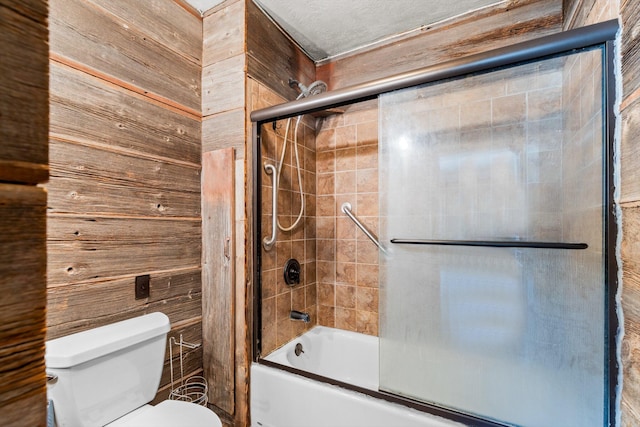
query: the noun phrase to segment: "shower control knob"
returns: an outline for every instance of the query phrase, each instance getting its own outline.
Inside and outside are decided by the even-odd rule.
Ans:
[[[284,278],[286,285],[292,286],[300,283],[301,267],[299,263],[296,259],[289,259],[286,263],[284,267]]]

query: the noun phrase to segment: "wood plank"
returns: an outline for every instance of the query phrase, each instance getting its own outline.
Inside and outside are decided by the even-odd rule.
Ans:
[[[184,295],[159,301],[152,302],[127,311],[113,311],[109,314],[96,319],[80,319],[71,321],[55,326],[52,331],[47,333],[47,339],[68,335],[72,333],[79,332],[100,326],[143,315],[159,311],[167,315],[172,323],[175,323],[193,319],[200,316],[202,308],[201,293]]]
[[[436,26],[428,27],[418,35],[381,46],[371,50],[357,52],[353,55],[326,63],[316,69],[316,78],[327,82],[332,90],[381,78],[504,46],[559,32],[562,28],[562,2],[554,0],[524,0],[522,1],[501,3],[493,7],[482,9]]]
[[[22,399],[10,405],[4,405],[0,404],[0,418],[3,422],[3,427],[22,427],[26,426],[35,427],[46,427],[46,413],[44,412],[47,404],[46,397],[46,389],[43,385],[39,393],[25,394]]]
[[[623,421],[622,425],[629,426],[636,426],[638,420],[640,420],[640,390],[640,323],[636,320],[627,319],[625,310],[625,333],[621,350],[623,377],[624,375],[624,386],[622,390],[621,403],[621,413]],[[638,282],[634,282],[633,287],[638,288]],[[625,288],[628,282],[625,278]]]
[[[3,296],[0,300],[0,363],[0,416],[3,426],[21,426],[24,420],[31,420],[29,425],[43,426],[45,417],[44,336],[45,332],[44,321],[46,300],[45,287],[46,254],[45,239],[46,226],[45,222],[46,194],[40,187],[0,184],[0,288]],[[39,402],[39,407],[28,407]]]
[[[48,51],[46,17],[47,13],[46,2],[6,0],[0,4],[0,44],[2,51],[2,60],[0,60],[0,121],[0,180],[32,183],[46,181],[46,176],[40,173],[30,175],[26,167],[14,175],[15,169],[7,167],[18,164],[12,162],[33,163],[35,172],[45,171],[48,159],[47,141],[48,119]]]
[[[153,187],[137,187],[133,185],[117,183],[103,182],[98,179],[64,178],[52,177],[46,187],[51,198],[50,206],[50,213],[70,213],[79,212],[85,214],[105,216],[116,215],[128,215],[169,218],[198,218],[200,214],[200,205],[199,194],[169,190]]]
[[[233,416],[235,408],[235,319],[234,242],[234,228],[235,222],[234,207],[235,201],[233,148],[203,153],[203,174],[202,185],[203,255],[202,260],[203,282],[203,365],[209,386],[209,402]]]
[[[287,99],[295,99],[299,92],[295,89],[290,87],[288,83],[289,78],[295,79],[307,85],[316,80],[316,68],[314,62],[287,36],[252,2],[247,2],[247,65],[248,75],[265,84]]]
[[[110,214],[167,217],[200,217],[200,167],[180,165],[140,157],[127,153],[120,153],[63,141],[52,140],[50,145],[51,177],[46,187],[49,193],[49,213],[71,213],[78,212],[83,214],[102,215]]]
[[[586,25],[587,17],[590,11],[591,11],[596,0],[563,0],[563,24],[565,30],[575,28]]]
[[[200,111],[200,67],[148,36],[132,23],[123,20],[84,0],[51,0],[49,18],[51,51],[57,54],[138,88],[144,92],[174,101],[196,111]]]
[[[615,2],[608,0],[565,0],[563,3],[563,29],[567,30],[606,21],[612,19],[618,19],[620,12],[619,5]]]
[[[73,282],[103,279],[119,275],[138,274],[151,271],[184,268],[199,266],[201,257],[201,225],[199,220],[158,219],[150,218],[126,218],[80,217],[61,215],[50,215],[47,224],[48,248],[48,286],[58,286]]]
[[[640,209],[636,206],[640,197],[640,174],[638,170],[640,153],[637,141],[640,136],[640,101],[637,96],[640,85],[640,73],[638,69],[640,62],[639,32],[640,6],[637,2],[625,0],[620,3],[620,11],[622,23],[622,42],[620,48],[622,57],[623,95],[621,157],[622,178],[621,201],[636,204],[634,207],[623,207],[623,240],[622,247],[623,273],[623,287],[622,304],[625,321],[625,333],[621,349],[624,383],[621,399],[621,417],[623,426],[634,426],[640,424],[640,262]]]
[[[623,425],[635,425],[633,421],[639,419],[640,397],[640,207],[623,207],[622,217],[623,221],[623,237],[621,251],[623,267],[622,307],[624,314],[624,323],[625,333],[622,344],[621,353],[624,384],[622,391],[622,417],[624,421]]]
[[[195,17],[202,19],[202,13],[193,6],[186,0],[173,0],[174,2],[184,9],[189,13]]]
[[[234,148],[237,158],[244,158],[246,138],[245,133],[245,108],[237,109],[206,117],[202,123],[202,147],[203,153],[225,148]]]
[[[244,236],[252,236],[252,208],[246,204],[251,204],[251,191],[253,187],[252,164],[252,151],[249,147],[247,151],[247,159],[240,161],[236,160],[235,196],[236,200],[235,212],[236,216],[236,263],[238,267],[235,271],[236,293],[236,367],[235,412],[236,425],[250,425],[250,410],[249,406],[250,394],[250,368],[252,360],[253,336],[252,320],[253,316],[253,243],[251,238],[248,239]]]
[[[0,182],[8,182],[30,184],[35,184],[47,181],[49,174],[49,169],[48,165],[35,163],[25,162],[14,160],[4,160],[0,159]]]
[[[192,297],[201,293],[201,268],[192,268],[184,270],[174,270],[155,272],[140,272],[139,274],[150,274],[150,298],[135,300],[134,288],[135,276],[122,277],[99,282],[87,282],[54,287],[49,288],[47,294],[47,340],[111,323],[115,314],[123,319],[133,317],[133,313],[138,313],[148,312],[150,304],[159,303],[183,296]],[[172,324],[177,323],[178,319],[172,319]]]
[[[227,2],[223,3],[224,7],[205,17],[203,21],[203,66],[207,66],[238,55],[244,54],[245,40],[245,1],[239,0],[240,1]]]
[[[633,207],[623,207],[623,238],[621,248],[621,253],[623,261],[623,294],[622,303],[625,315],[625,319],[636,324],[640,332],[640,207],[635,206]],[[638,385],[640,391],[640,382]]]
[[[628,106],[621,112],[622,124],[621,152],[620,154],[622,183],[621,188],[620,203],[626,203],[640,200],[640,144],[637,143],[640,139],[640,99]]]
[[[95,4],[115,15],[123,21],[133,25],[142,33],[196,64],[202,64],[202,41],[203,37],[202,18],[194,15],[176,2],[169,0],[148,0],[142,3],[137,3],[126,0],[90,0]]]
[[[86,74],[56,63],[51,63],[51,137],[89,143],[99,143],[111,147],[135,151],[147,155],[190,162],[196,165],[200,165],[200,120],[177,113],[133,93]]]
[[[626,0],[621,2],[620,8],[620,12],[622,23],[622,41],[620,48],[622,66],[623,86],[623,97],[627,97],[639,89],[640,89],[640,2]]]
[[[202,111],[204,117],[230,110],[244,107],[245,103],[245,59],[244,55],[238,55],[228,59],[206,66],[203,70],[202,78],[203,82]]]
[[[45,214],[46,210],[46,194],[43,189],[35,187],[5,184],[0,184],[0,208],[2,212],[0,226],[0,257],[3,261],[0,265],[0,279],[5,289],[11,289],[38,290],[40,285],[44,284],[45,272],[45,248],[44,241],[46,230]],[[23,304],[19,294],[7,293],[0,301],[0,308],[7,308],[17,304]],[[33,304],[27,300],[26,305]]]

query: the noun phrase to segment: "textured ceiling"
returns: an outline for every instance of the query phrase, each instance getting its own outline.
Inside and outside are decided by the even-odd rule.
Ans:
[[[492,4],[501,3],[495,0],[456,0],[452,1],[434,0],[253,0],[276,22],[316,61],[336,56],[368,45],[385,38],[450,18],[454,16]]]
[[[491,0],[314,0],[252,0],[276,22],[316,61],[334,57],[366,46],[386,38],[438,22],[466,12],[506,1]],[[186,0],[202,12],[222,2],[221,0]]]

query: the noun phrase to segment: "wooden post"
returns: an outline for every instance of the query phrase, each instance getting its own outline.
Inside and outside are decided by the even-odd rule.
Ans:
[[[234,227],[235,223],[234,206],[234,152],[233,147],[204,153],[202,160],[202,236],[202,307],[203,329],[203,363],[204,371],[209,387],[209,402],[221,409],[230,415],[234,415],[235,367],[235,333],[234,244]]]
[[[35,185],[48,179],[48,79],[47,0],[0,0],[0,94],[0,424],[4,427],[32,426],[42,427],[46,426],[46,400],[44,350],[45,334],[46,274],[46,215],[47,193]]]

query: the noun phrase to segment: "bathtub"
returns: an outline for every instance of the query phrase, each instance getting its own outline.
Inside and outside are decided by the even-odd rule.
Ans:
[[[414,427],[440,427],[463,426],[458,423],[335,385],[315,380],[261,363],[253,363],[251,367],[251,427],[387,427],[391,426]],[[378,339],[367,335],[319,326],[312,329],[266,357],[267,363],[275,363],[373,391],[378,391]],[[296,344],[301,344],[301,354],[295,355]]]

